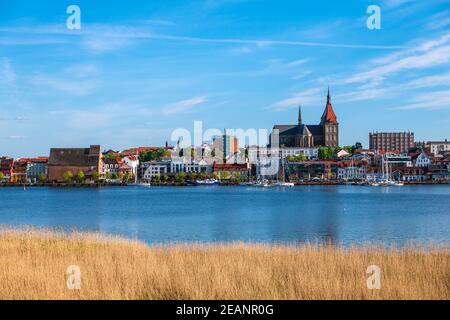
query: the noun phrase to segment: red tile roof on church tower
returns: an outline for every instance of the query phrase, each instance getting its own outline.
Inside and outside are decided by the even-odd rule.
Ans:
[[[322,116],[321,121],[323,123],[337,123],[337,119],[336,114],[335,114],[331,103],[331,99],[329,91],[329,89],[328,88],[327,102],[326,107]]]

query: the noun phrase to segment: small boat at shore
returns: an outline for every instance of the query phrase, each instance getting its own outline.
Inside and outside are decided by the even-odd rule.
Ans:
[[[273,186],[275,185],[269,184],[271,183],[267,180],[261,180],[254,184],[254,186],[259,187],[268,188]]]
[[[294,183],[290,182],[279,182],[275,184],[275,186],[284,187],[294,187],[295,185]]]
[[[133,185],[144,187],[150,187],[151,185],[151,183],[143,182],[142,183],[138,183]]]
[[[198,185],[215,185],[219,184],[219,181],[215,179],[207,179],[203,180],[196,180],[195,184]]]

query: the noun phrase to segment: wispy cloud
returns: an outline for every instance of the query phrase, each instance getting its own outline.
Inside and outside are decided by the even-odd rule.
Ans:
[[[19,135],[11,135],[6,137],[8,138],[6,139],[13,140],[21,140],[26,138],[25,136]]]
[[[371,66],[370,70],[358,73],[349,78],[346,82],[351,83],[369,81],[376,79],[384,78],[390,75],[399,73],[408,70],[417,70],[429,68],[445,64],[450,62],[450,32],[438,38],[424,42],[413,49],[401,52],[398,52],[374,61],[375,63]]]
[[[183,100],[167,106],[162,109],[162,113],[166,115],[170,115],[180,113],[182,113],[192,109],[194,107],[203,104],[208,101],[207,97],[205,96],[198,96],[190,99]]]
[[[318,104],[323,98],[324,97],[320,94],[323,93],[323,88],[311,88],[304,90],[300,91],[293,94],[288,98],[278,101],[269,106],[267,109],[274,111],[283,111],[290,108],[298,107],[298,105],[308,106]]]
[[[398,106],[392,108],[392,110],[401,110],[424,109],[450,109],[450,90],[441,90],[443,91],[438,91],[422,93],[417,95],[411,99],[408,103]]]
[[[83,79],[79,80],[69,80],[70,78],[57,77],[39,74],[28,77],[30,82],[37,87],[42,88],[56,90],[65,93],[77,96],[84,96],[89,94],[93,92],[97,87],[99,82],[96,80]]]
[[[107,52],[111,50],[124,47],[133,43],[133,40],[152,40],[184,42],[210,43],[225,44],[254,45],[259,47],[274,46],[294,46],[317,47],[347,48],[356,49],[377,49],[386,50],[407,48],[405,46],[397,45],[379,45],[373,44],[320,42],[310,41],[297,41],[266,39],[214,38],[179,36],[158,33],[150,31],[146,28],[138,26],[129,26],[98,24],[89,24],[85,23],[80,31],[72,32],[59,26],[51,25],[28,27],[6,28],[0,28],[2,32],[15,35],[15,39],[19,40],[24,36],[36,35],[48,37],[47,35],[71,37],[75,35],[81,37],[81,44],[87,48],[97,53]],[[6,42],[5,45],[14,45],[14,41],[10,43]],[[39,38],[35,38],[36,44],[39,44]]]
[[[18,116],[16,117],[1,117],[0,115],[0,121],[22,121],[26,120],[26,118]]]
[[[15,85],[16,81],[16,73],[12,65],[11,60],[7,58],[3,58],[1,64],[0,79],[0,83],[3,83],[7,85]]]

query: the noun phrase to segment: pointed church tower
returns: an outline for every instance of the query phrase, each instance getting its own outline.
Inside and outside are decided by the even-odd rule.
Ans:
[[[301,126],[302,124],[302,118],[301,109],[301,105],[299,105],[298,116],[298,126]]]
[[[327,146],[339,146],[339,123],[337,122],[337,118],[332,106],[331,101],[330,90],[328,86],[327,103],[323,114],[321,118],[321,124],[323,129],[324,145]]]

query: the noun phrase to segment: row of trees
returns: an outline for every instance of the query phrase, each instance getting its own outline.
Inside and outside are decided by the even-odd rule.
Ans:
[[[171,177],[167,175],[156,176],[151,179],[151,182],[156,183],[166,183],[171,182],[180,183],[184,183],[187,181],[204,180],[209,178],[212,179],[216,179],[220,178],[222,180],[230,181],[236,183],[243,182],[244,180],[241,174],[237,172],[238,173],[233,173],[226,171],[221,172],[220,176],[216,173],[207,174],[205,173],[190,173],[180,172]]]
[[[85,182],[86,178],[86,176],[84,172],[83,171],[79,171],[76,175],[71,171],[67,171],[63,174],[63,178],[66,183],[75,182],[81,183]],[[116,180],[120,180],[124,182],[128,182],[128,181],[132,180],[133,176],[131,173],[127,172],[123,173],[121,172],[119,173],[110,173],[106,174],[104,178],[109,179]],[[96,172],[94,172],[92,176],[93,181],[98,181],[100,177],[100,175]]]
[[[161,148],[157,150],[151,150],[139,153],[139,160],[142,162],[151,161],[160,160],[164,157],[169,157],[171,156],[170,151],[167,150],[163,148]]]
[[[356,146],[346,146],[342,147],[336,146],[338,147],[320,147],[318,151],[318,155],[319,159],[334,159],[339,151],[344,150],[350,154],[352,156],[356,149]]]

